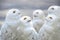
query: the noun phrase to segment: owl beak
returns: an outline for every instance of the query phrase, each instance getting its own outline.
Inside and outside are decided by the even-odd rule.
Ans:
[[[32,21],[30,20],[26,21],[28,22]]]
[[[37,17],[37,15],[34,15],[34,17]]]

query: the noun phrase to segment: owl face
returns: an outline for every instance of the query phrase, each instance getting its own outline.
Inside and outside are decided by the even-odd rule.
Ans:
[[[22,22],[25,23],[30,23],[32,21],[31,18],[32,17],[27,16],[23,16],[21,19]]]
[[[47,22],[51,22],[55,21],[57,17],[55,16],[57,15],[53,15],[51,14],[47,16],[46,19]]]
[[[18,9],[10,9],[7,14],[7,17],[9,20],[12,19],[10,20],[15,19],[13,20],[18,19],[22,16],[22,15]]]
[[[48,13],[53,13],[59,9],[59,6],[50,6],[48,9]]]
[[[21,14],[19,10],[17,9],[11,9],[9,10],[7,15],[11,14],[14,15],[20,15]]]
[[[36,18],[36,17],[40,17],[44,16],[44,12],[41,10],[35,10],[33,13],[33,17]]]

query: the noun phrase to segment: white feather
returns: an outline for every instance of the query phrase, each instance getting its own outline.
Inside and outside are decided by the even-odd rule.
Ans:
[[[43,11],[41,10],[35,10],[33,13],[33,26],[36,30],[38,32],[40,28],[41,28],[44,23],[45,19],[45,15]]]
[[[22,15],[21,14],[19,10],[17,9],[12,9],[10,10],[9,10],[6,16],[6,18],[4,24],[2,25],[1,32],[1,39],[4,40],[15,40],[16,36],[16,29],[19,25],[20,23],[20,19]]]
[[[18,31],[20,34],[19,38],[21,38],[18,40],[37,40],[38,38],[37,39],[38,35],[38,34],[33,27],[32,21],[30,17],[28,16],[23,16],[21,19],[21,21],[22,23],[18,29],[20,29]],[[24,26],[21,27],[22,24]]]
[[[53,34],[55,34],[55,27],[53,25],[54,22],[56,21],[57,17],[58,16],[50,14],[46,17],[46,21],[39,31],[39,35],[40,39],[38,40],[50,40]]]

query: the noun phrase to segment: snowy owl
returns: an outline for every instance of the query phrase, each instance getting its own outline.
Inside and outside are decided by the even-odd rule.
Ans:
[[[60,6],[50,6],[48,9],[48,14],[54,14],[60,17]]]
[[[5,21],[2,26],[1,29],[1,39],[3,40],[15,40],[16,34],[15,30],[17,27],[17,25],[18,27],[20,23],[20,19],[22,15],[18,9],[10,9],[7,14],[6,17]],[[15,39],[13,39],[13,38],[14,38]]]
[[[37,10],[33,11],[33,26],[36,30],[38,32],[40,28],[41,28],[44,23],[45,19],[45,15],[43,11],[41,10]]]
[[[33,27],[32,21],[31,17],[27,16],[23,16],[20,20],[21,20],[20,28],[19,26],[18,29],[17,29],[20,34],[19,38],[20,36],[20,40],[37,40],[38,38],[38,34]],[[19,40],[19,39],[18,38],[18,40]]]
[[[53,21],[54,23],[57,18],[57,16],[52,14],[49,14],[46,18],[46,20],[44,24],[39,31],[39,40],[50,40],[52,35],[55,34],[54,30],[55,30],[53,26],[52,27]]]

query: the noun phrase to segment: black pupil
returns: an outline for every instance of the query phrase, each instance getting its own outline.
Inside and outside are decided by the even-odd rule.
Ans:
[[[26,18],[23,19],[26,20]]]
[[[12,12],[15,13],[15,11]]]
[[[52,17],[49,18],[52,19]]]
[[[54,10],[54,8],[51,9]]]

